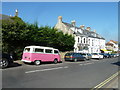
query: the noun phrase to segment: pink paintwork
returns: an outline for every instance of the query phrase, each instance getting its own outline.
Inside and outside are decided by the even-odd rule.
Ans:
[[[54,54],[56,53],[39,53],[34,52],[30,51],[31,52],[23,52],[22,59],[23,62],[33,62],[37,60],[40,60],[42,62],[53,62],[56,58],[58,62],[61,62],[60,54],[58,53]],[[52,49],[53,51],[54,52],[54,50],[58,50],[57,49]],[[34,48],[35,48],[35,47],[34,46]],[[58,52],[59,52],[60,51],[58,51]]]
[[[58,62],[62,60],[60,60],[60,55],[56,54],[48,54],[34,53],[23,53],[22,60],[28,60],[26,61],[30,62],[28,61],[33,62],[36,60],[41,60],[42,62],[53,61],[54,61],[55,58],[56,60],[57,58]]]

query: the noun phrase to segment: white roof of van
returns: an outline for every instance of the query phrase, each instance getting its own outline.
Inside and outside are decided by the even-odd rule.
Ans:
[[[24,48],[40,48],[51,49],[55,49],[55,48],[42,46],[27,46]],[[57,48],[56,50],[58,50]]]

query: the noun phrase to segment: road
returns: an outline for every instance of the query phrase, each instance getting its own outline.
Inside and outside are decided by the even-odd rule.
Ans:
[[[117,72],[118,72],[118,68],[119,64],[118,63],[118,58],[109,58],[111,59],[95,60],[84,61],[74,62],[66,62],[55,64],[43,64],[39,66],[32,65],[28,64],[24,64],[17,67],[13,67],[5,69],[2,72],[3,77],[2,78],[2,84],[3,88],[93,88],[100,84],[100,83],[104,81],[110,77]]]

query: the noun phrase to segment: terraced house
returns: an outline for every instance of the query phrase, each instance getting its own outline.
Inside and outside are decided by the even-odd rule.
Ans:
[[[86,29],[84,25],[82,25],[79,27],[76,26],[76,21],[74,20],[70,22],[72,23],[67,23],[62,21],[62,16],[59,16],[58,19],[58,21],[56,25],[55,26],[56,29],[58,29],[58,31],[62,31],[64,34],[68,34],[74,36],[75,40],[74,48],[74,52],[79,52],[94,53],[100,53],[101,51],[104,52],[105,46],[105,38],[104,38],[97,33],[96,30],[94,30],[92,31],[90,27],[86,27]]]

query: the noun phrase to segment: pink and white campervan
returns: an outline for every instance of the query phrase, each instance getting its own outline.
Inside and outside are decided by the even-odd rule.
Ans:
[[[25,47],[23,52],[22,59],[23,62],[28,62],[29,63],[34,62],[35,65],[40,65],[42,61],[43,62],[55,62],[53,63],[61,62],[60,53],[59,55],[59,51],[60,50],[49,47],[37,46],[36,46],[29,46]]]

